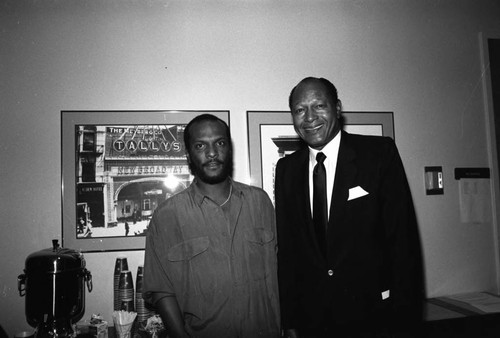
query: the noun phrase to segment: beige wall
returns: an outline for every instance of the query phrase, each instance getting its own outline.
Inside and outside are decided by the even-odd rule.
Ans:
[[[478,33],[485,30],[500,39],[500,4],[496,1],[409,1],[398,0],[332,1],[204,1],[61,0],[21,1],[5,0],[0,3],[0,180],[2,193],[0,251],[0,324],[10,336],[27,327],[24,316],[24,299],[18,296],[16,281],[28,254],[49,247],[52,238],[61,238],[61,213],[60,110],[98,110],[215,109],[230,110],[235,147],[236,180],[248,181],[246,110],[286,110],[289,90],[302,78],[309,75],[327,77],[337,85],[346,111],[393,111],[396,138],[414,196],[424,248],[428,296],[434,296],[469,291],[498,290],[494,225],[460,223],[458,185],[453,176],[454,167],[489,167],[479,51]],[[112,277],[115,258],[120,252],[86,254],[87,265],[94,278],[94,291],[87,295],[86,317],[99,312],[109,321],[112,308]],[[445,195],[426,197],[423,186],[423,168],[440,164],[444,170]],[[143,259],[143,251],[126,252],[133,273]]]

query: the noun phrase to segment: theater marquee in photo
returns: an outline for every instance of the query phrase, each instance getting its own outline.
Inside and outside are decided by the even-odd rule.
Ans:
[[[131,250],[144,248],[144,236],[151,216],[158,205],[172,195],[186,188],[192,180],[186,160],[183,138],[185,125],[195,116],[206,112],[193,111],[87,112],[62,111],[63,227],[63,240],[65,246],[87,251]],[[229,122],[229,112],[206,111]]]

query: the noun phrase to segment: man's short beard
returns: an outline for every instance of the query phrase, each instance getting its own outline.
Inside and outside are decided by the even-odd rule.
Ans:
[[[228,166],[225,166],[223,171],[218,175],[214,176],[209,176],[207,175],[202,171],[195,173],[195,176],[200,180],[205,183],[210,184],[217,184],[225,181],[229,175],[229,173]]]
[[[207,184],[216,184],[224,182],[226,179],[232,175],[233,164],[232,163],[232,155],[222,164],[223,168],[222,172],[218,175],[214,176],[209,176],[205,174],[202,167],[195,165],[191,162],[189,164],[189,168],[192,174],[196,177],[203,182]]]

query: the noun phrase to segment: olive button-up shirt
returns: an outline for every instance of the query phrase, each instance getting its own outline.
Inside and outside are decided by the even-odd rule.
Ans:
[[[223,208],[201,193],[195,183],[182,192],[165,201],[155,212],[148,228],[146,244],[143,293],[146,300],[152,301],[154,294],[176,297],[185,320],[186,331],[194,337],[278,337],[280,328],[277,276],[276,235],[274,210],[270,199],[262,189],[231,181],[232,193],[224,208],[228,208],[225,213]]]

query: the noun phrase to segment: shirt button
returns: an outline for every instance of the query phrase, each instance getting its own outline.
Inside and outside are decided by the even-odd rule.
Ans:
[[[331,276],[333,275],[333,270],[329,269],[331,270],[328,270],[328,275]]]

